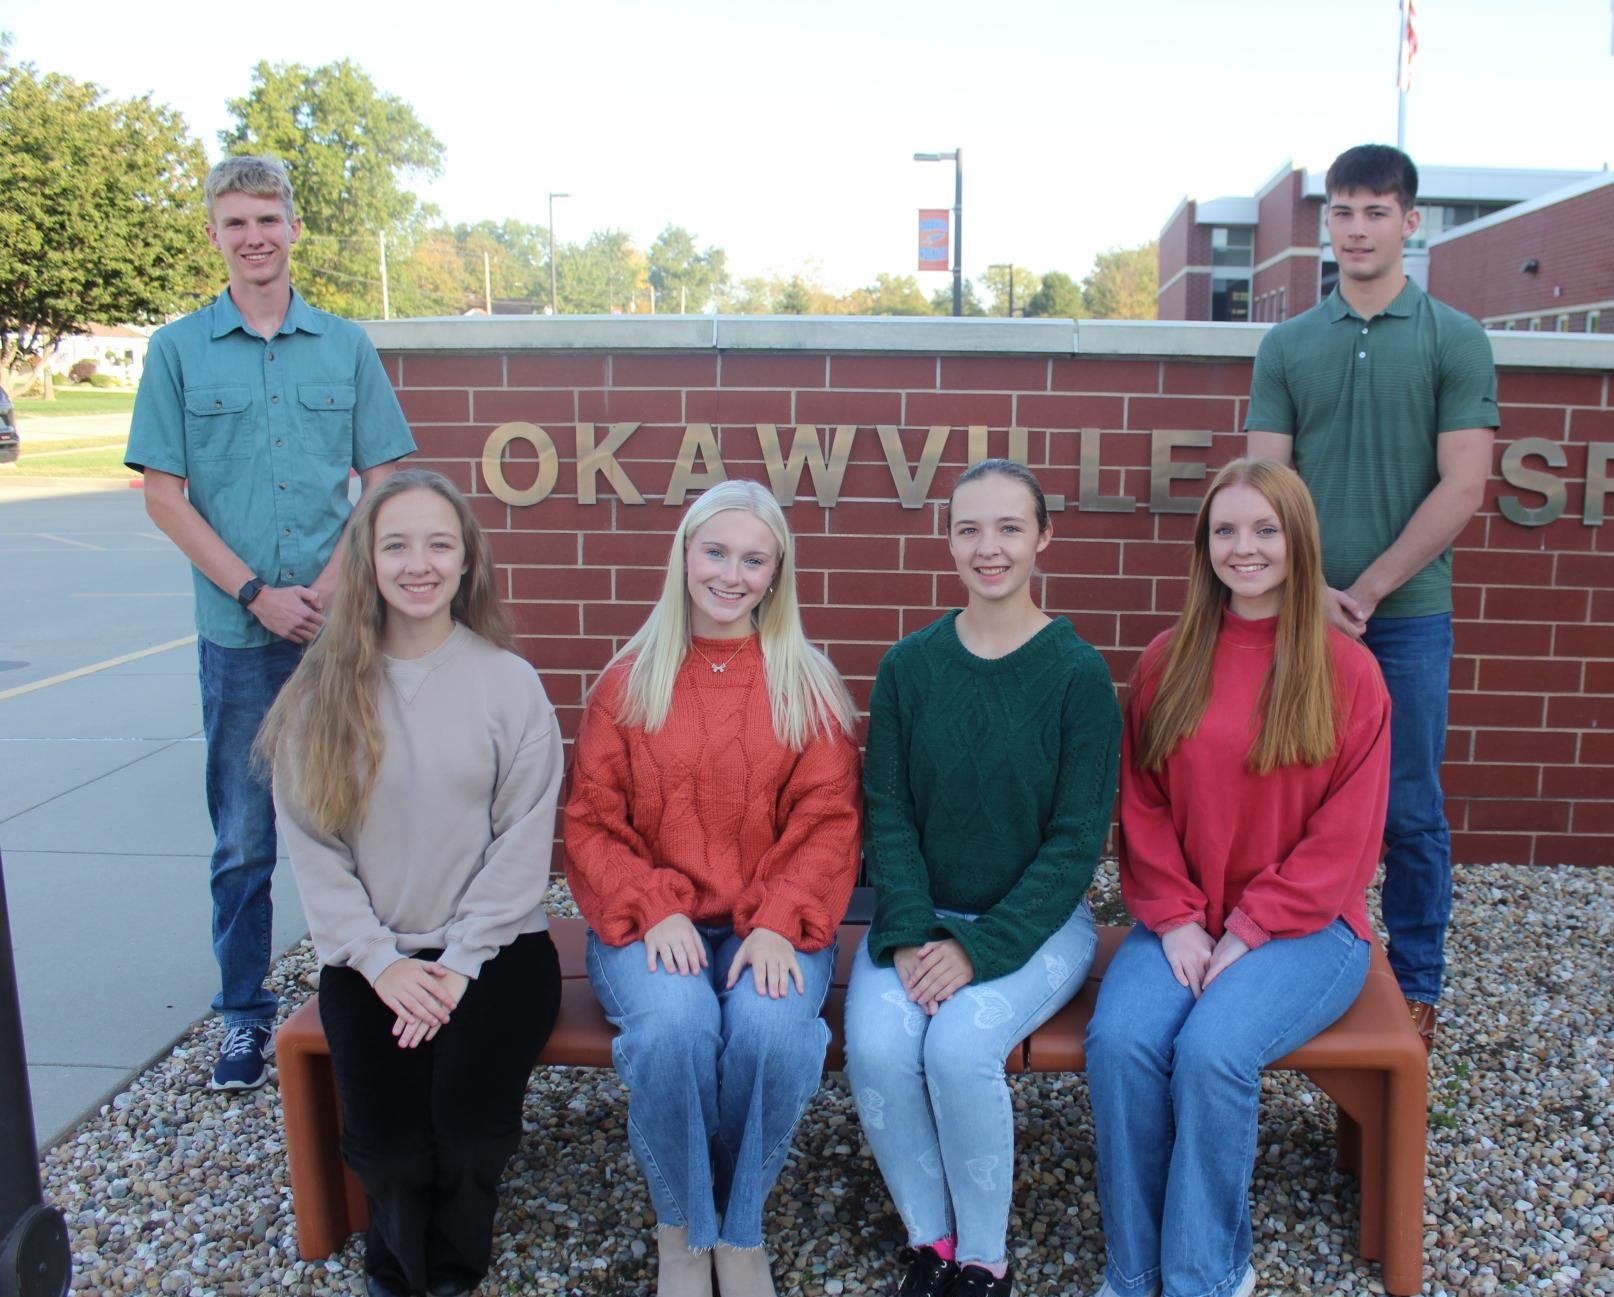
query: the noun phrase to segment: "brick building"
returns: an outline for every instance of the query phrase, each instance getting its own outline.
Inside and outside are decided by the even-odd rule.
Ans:
[[[458,481],[490,534],[522,651],[538,668],[570,738],[587,688],[611,654],[643,621],[662,586],[670,536],[686,496],[727,475],[770,483],[798,539],[799,589],[809,634],[824,645],[863,707],[886,647],[961,601],[940,511],[963,465],[987,454],[1016,456],[1037,470],[1048,491],[1056,539],[1038,561],[1035,593],[1048,612],[1069,617],[1123,683],[1151,637],[1171,624],[1185,594],[1190,526],[1207,474],[1241,452],[1252,361],[1265,327],[1120,321],[654,317],[491,318],[368,324],[427,463]],[[1516,332],[1494,336],[1503,424],[1485,506],[1459,537],[1455,562],[1455,656],[1444,784],[1457,862],[1614,864],[1614,338]]]
[[[1285,165],[1254,196],[1182,201],[1164,226],[1159,238],[1157,311],[1159,320],[1241,321],[1276,322],[1304,311],[1328,294],[1339,276],[1323,226],[1324,173]],[[1594,178],[1602,173],[1443,167],[1420,168],[1420,230],[1406,245],[1408,275],[1428,288],[1429,246],[1452,229]]]
[[[1605,172],[1485,217],[1429,240],[1429,289],[1434,295],[1480,320],[1489,329],[1584,333],[1614,333],[1614,173]]]

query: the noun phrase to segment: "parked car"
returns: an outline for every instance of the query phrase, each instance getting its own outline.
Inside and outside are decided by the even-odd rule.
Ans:
[[[20,449],[20,441],[15,422],[15,413],[11,402],[4,389],[0,387],[0,464],[14,463],[18,458]]]

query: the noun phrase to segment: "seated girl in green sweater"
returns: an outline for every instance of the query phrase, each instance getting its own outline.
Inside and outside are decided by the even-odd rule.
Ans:
[[[1116,789],[1121,720],[1107,666],[1064,620],[1045,616],[1032,597],[1035,558],[1053,538],[1042,491],[1031,471],[1009,460],[986,460],[961,475],[947,507],[949,546],[969,599],[966,607],[899,641],[884,658],[873,689],[864,773],[866,865],[877,896],[875,918],[854,962],[846,1009],[847,1069],[866,1134],[908,1234],[899,1297],[1007,1297],[1011,1290],[1006,1233],[1014,1177],[1012,1104],[1004,1074],[1005,1055],[1080,989],[1097,944],[1085,893],[1107,836]]]

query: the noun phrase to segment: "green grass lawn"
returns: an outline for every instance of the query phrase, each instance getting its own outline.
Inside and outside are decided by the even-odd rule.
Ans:
[[[27,477],[67,477],[129,479],[137,476],[123,466],[126,441],[88,442],[84,440],[58,439],[42,440],[23,437],[19,460],[12,464],[0,465],[0,479]]]
[[[13,398],[18,419],[67,417],[88,414],[119,413],[132,411],[135,397],[134,389],[71,388],[64,385],[56,387],[55,399],[49,402],[37,397]]]

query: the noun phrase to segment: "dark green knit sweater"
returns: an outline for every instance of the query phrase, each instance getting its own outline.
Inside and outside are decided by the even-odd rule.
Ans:
[[[1100,655],[1078,637],[1067,619],[1056,619],[1017,650],[999,659],[982,659],[965,648],[956,635],[956,611],[895,644],[881,663],[872,696],[864,771],[866,864],[878,898],[868,944],[875,962],[889,966],[895,949],[953,936],[966,948],[979,983],[1013,973],[1070,917],[1086,891],[1106,839],[1116,792],[1121,719],[1109,673]],[[937,908],[977,915],[975,920],[936,916]]]

